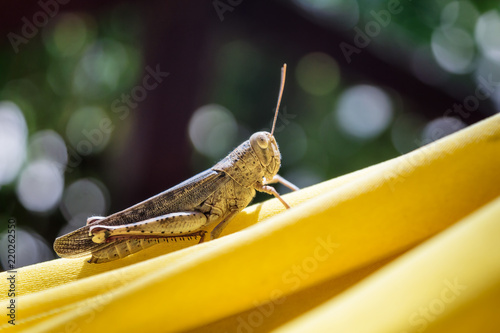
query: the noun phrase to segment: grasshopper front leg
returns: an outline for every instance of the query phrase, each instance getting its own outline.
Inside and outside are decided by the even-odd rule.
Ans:
[[[267,179],[262,183],[256,183],[254,186],[256,190],[272,195],[279,199],[286,208],[289,209],[290,207],[286,201],[282,198],[276,190],[276,189],[272,187],[267,185],[267,184],[276,183],[278,182],[286,186],[295,191],[299,189],[299,188],[279,175],[275,175],[273,179],[267,180]]]
[[[269,180],[266,179],[264,183],[265,185],[270,184],[276,183],[280,183],[285,186],[294,191],[296,191],[300,189],[295,185],[287,180],[281,176],[277,174],[271,179]]]
[[[138,222],[116,226],[98,225],[94,225],[89,228],[89,235],[94,243],[103,243],[118,239],[157,238],[163,238],[185,236],[185,237],[201,235],[200,243],[204,241],[205,231],[201,230],[207,223],[207,218],[203,213],[192,211],[194,212],[184,212],[172,213],[160,216],[150,219]]]

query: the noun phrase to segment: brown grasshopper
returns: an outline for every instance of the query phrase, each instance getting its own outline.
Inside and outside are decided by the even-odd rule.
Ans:
[[[163,241],[174,241],[200,237],[200,242],[217,238],[229,221],[252,201],[257,191],[268,193],[278,198],[286,208],[291,208],[281,197],[275,189],[267,184],[279,182],[293,190],[299,189],[278,175],[281,159],[277,143],[273,135],[285,82],[286,64],[281,68],[281,81],[277,105],[273,122],[271,133],[263,131],[254,134],[213,167],[163,192],[124,210],[105,217],[89,217],[85,226],[56,239],[53,248],[60,257],[75,258],[93,254],[88,263],[102,263],[125,257]],[[210,237],[206,235],[211,228]]]

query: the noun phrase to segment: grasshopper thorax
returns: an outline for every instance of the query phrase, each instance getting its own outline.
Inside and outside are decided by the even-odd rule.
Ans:
[[[278,172],[280,167],[281,159],[280,153],[274,136],[267,132],[257,132],[235,149],[227,156],[213,167],[212,170],[222,171],[229,175],[231,178],[244,187],[253,187],[255,183],[262,183],[264,177],[268,180],[272,179]]]

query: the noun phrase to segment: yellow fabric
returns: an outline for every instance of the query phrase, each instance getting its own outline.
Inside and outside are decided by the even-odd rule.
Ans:
[[[190,332],[368,332],[500,332],[500,209],[500,114],[486,120],[401,157],[286,195],[292,209],[284,211],[280,203],[274,199],[248,208],[230,223],[220,239],[190,247],[193,243],[161,244],[124,259],[105,264],[89,264],[83,259],[59,259],[19,269],[17,276],[17,298],[16,327],[1,321],[0,329],[33,332],[125,332],[129,331]],[[9,301],[6,292],[0,294],[0,308],[5,309]],[[0,280],[2,291],[7,289],[6,273],[1,273]]]

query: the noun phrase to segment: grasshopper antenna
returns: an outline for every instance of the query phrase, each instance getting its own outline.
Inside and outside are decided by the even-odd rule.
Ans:
[[[284,88],[285,81],[286,75],[286,69],[287,67],[286,62],[281,69],[281,78],[279,94],[274,118],[271,133],[271,135],[273,135],[277,119],[279,108],[281,101],[282,96]]]

